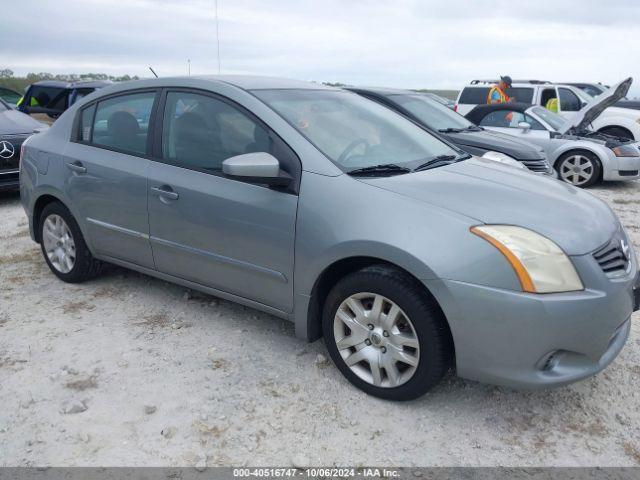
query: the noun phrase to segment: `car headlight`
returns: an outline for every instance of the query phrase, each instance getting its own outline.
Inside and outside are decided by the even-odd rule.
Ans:
[[[520,282],[523,291],[533,293],[552,293],[584,290],[584,287],[570,259],[554,242],[543,236],[526,228],[508,225],[482,225],[473,227],[469,230],[489,242],[501,252],[513,268]]]
[[[640,156],[640,152],[636,146],[630,144],[627,144],[614,147],[612,149],[614,153],[617,157],[636,157]]]
[[[491,160],[518,168],[527,169],[527,167],[520,162],[509,156],[505,154],[499,152],[493,151],[488,151],[481,157],[483,158]]]

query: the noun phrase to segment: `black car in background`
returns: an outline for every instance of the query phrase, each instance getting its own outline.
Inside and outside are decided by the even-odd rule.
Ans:
[[[15,110],[5,100],[0,99],[0,191],[19,189],[19,163],[22,144],[33,132],[48,126],[25,114]]]
[[[407,117],[433,133],[441,136],[450,142],[468,153],[478,156],[484,156],[498,160],[505,156],[518,161],[534,172],[542,174],[553,175],[553,171],[547,161],[545,153],[539,148],[527,142],[502,134],[485,130],[475,125],[462,116],[438,102],[421,93],[400,89],[347,87],[346,89],[377,102]]]
[[[79,99],[89,94],[98,89],[113,83],[109,81],[89,81],[71,82],[48,80],[33,83],[27,89],[22,99],[18,102],[17,107],[21,112],[29,114],[44,114],[52,119],[56,118]],[[46,117],[41,119],[46,121]]]

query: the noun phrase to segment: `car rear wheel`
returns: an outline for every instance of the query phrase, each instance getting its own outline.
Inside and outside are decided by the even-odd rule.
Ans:
[[[98,275],[101,269],[101,262],[93,257],[87,246],[77,223],[67,208],[60,203],[54,202],[46,206],[40,216],[39,234],[41,247],[46,263],[54,274],[63,281],[71,283],[82,282]]]
[[[599,181],[601,173],[601,165],[599,160],[595,154],[588,152],[568,152],[559,159],[556,166],[560,179],[575,186],[584,188],[593,185]]]
[[[369,267],[346,276],[336,284],[327,297],[323,313],[323,333],[330,356],[338,368],[349,381],[367,393],[382,398],[397,400],[409,400],[419,397],[439,382],[451,364],[452,344],[447,323],[438,305],[413,278],[397,270],[382,265]]]

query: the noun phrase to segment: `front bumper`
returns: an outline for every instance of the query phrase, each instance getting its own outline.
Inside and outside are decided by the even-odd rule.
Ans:
[[[594,375],[606,367],[621,351],[629,335],[631,314],[638,302],[638,284],[637,266],[634,262],[628,275],[615,279],[606,278],[591,255],[571,257],[587,288],[583,291],[552,294],[532,294],[477,285],[450,280],[424,281],[439,302],[451,327],[455,347],[457,374],[464,378],[516,388],[538,388],[563,385]]]
[[[607,181],[628,180],[633,180],[640,179],[640,157],[615,157],[612,152],[611,157],[612,158],[607,165],[603,165],[603,180]]]

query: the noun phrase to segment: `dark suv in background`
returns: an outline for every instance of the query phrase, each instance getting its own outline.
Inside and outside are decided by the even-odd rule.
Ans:
[[[51,123],[51,120],[56,118],[79,99],[89,94],[98,89],[113,83],[109,81],[88,81],[72,82],[45,80],[33,84],[28,87],[22,99],[18,102],[17,106],[18,110],[31,115],[38,114],[38,119]]]

